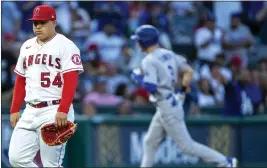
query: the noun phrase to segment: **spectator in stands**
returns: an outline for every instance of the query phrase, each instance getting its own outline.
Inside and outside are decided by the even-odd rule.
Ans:
[[[76,92],[74,96],[73,103],[81,103],[82,102],[84,97],[86,94],[83,89],[83,87],[81,87],[81,83],[84,82],[82,80],[78,80],[78,88],[77,86]]]
[[[251,30],[254,35],[258,35],[260,30],[261,24],[257,19],[258,15],[263,7],[265,2],[263,1],[242,1],[242,9],[244,17],[244,21],[246,25],[248,25],[251,29]]]
[[[259,85],[263,93],[263,103],[266,108],[267,106],[267,74],[265,73],[260,73],[260,77],[258,78],[260,78],[259,83]]]
[[[225,81],[224,81],[226,93],[225,96],[224,110],[224,114],[228,116],[242,116],[253,115],[259,113],[263,113],[264,111],[264,107],[262,103],[262,92],[258,85],[251,83],[249,72],[247,69],[243,69],[239,71],[239,72],[236,79],[229,82]]]
[[[186,1],[181,2],[175,1],[177,2],[170,2],[170,7],[171,15],[169,18],[171,27],[171,31],[172,41],[177,44],[193,44],[194,28],[198,19],[198,10],[200,6],[201,5],[196,6],[195,2],[184,2]]]
[[[210,12],[208,8],[204,5],[204,2],[199,1],[195,1],[194,4],[196,12],[197,17],[197,21],[195,25],[193,31],[194,29],[194,34],[196,30],[204,26],[205,25],[205,21],[208,16],[209,16]]]
[[[82,57],[83,60],[86,61],[93,61],[95,65],[96,64],[97,65],[101,63],[102,62],[101,58],[100,49],[99,51],[99,46],[97,44],[93,43],[92,43],[88,46],[89,47],[85,49],[84,54]]]
[[[105,24],[104,27],[103,31],[96,32],[96,33],[89,37],[85,43],[84,48],[85,49],[87,49],[89,45],[93,44],[92,43],[96,44],[99,48],[101,59],[105,62],[109,62],[115,64],[120,55],[121,50],[123,46],[125,43],[124,39],[120,36],[115,34],[116,32],[116,25],[115,25],[111,23],[107,23],[109,24]]]
[[[229,68],[223,66],[224,64],[224,55],[222,54],[217,56],[215,61],[212,63],[208,65],[208,64],[203,65],[200,69],[200,77],[208,79],[214,91],[215,96],[219,104],[222,104],[224,100],[224,93],[225,93],[223,84],[222,82],[223,78],[224,78],[229,81],[232,79],[232,73]]]
[[[223,79],[221,78],[225,78],[224,73],[223,75],[221,71],[219,70],[221,70],[221,66],[219,64],[215,63],[214,63],[210,65],[212,66],[211,67],[210,69],[211,75],[209,79],[208,79],[210,83],[215,97],[217,101],[217,104],[221,105],[222,103],[223,105],[225,91],[223,86],[222,81]]]
[[[243,67],[246,67],[248,63],[248,59],[249,49],[252,45],[254,40],[253,41],[253,36],[248,26],[244,25],[241,21],[240,16],[241,18],[241,13],[233,13],[231,17],[231,23],[230,27],[226,32],[224,39],[223,46],[224,47],[227,59],[228,60],[230,60],[232,57],[237,55],[241,57],[243,65]]]
[[[95,85],[94,86],[94,90],[86,95],[84,99],[83,100],[83,114],[90,116],[94,115],[96,112],[97,105],[98,106],[112,105],[115,106],[122,102],[123,99],[115,95],[108,92],[107,89],[107,80],[103,77],[99,77],[96,81]]]
[[[59,25],[61,29],[63,34],[69,38],[73,38],[73,39],[79,48],[81,48],[83,43],[88,36],[90,32],[90,17],[87,11],[80,7],[77,1],[65,2],[59,2],[52,1],[48,2],[45,2],[45,4],[48,4],[52,6],[56,9],[57,17],[57,21],[58,27]]]
[[[229,63],[229,67],[231,71],[232,76],[231,80],[235,80],[238,72],[241,70],[242,66],[242,61],[240,57],[239,56],[236,56],[232,57],[232,58]]]
[[[2,41],[1,61],[1,91],[2,95],[1,102],[3,104],[9,104],[12,98],[13,89],[15,78],[15,73],[13,72],[15,68],[17,60],[17,58],[12,50],[8,44],[7,40],[5,37]],[[4,40],[6,41],[3,41]]]
[[[170,22],[168,18],[167,19],[167,15],[164,10],[164,5],[165,7],[166,2],[160,2],[156,3],[155,2],[151,3],[148,3],[150,7],[151,4],[151,17],[147,20],[147,24],[150,24],[156,27],[160,30],[159,43],[162,48],[166,48],[167,49],[172,50],[171,38],[170,35]]]
[[[147,10],[142,11],[142,12],[139,17],[139,25],[148,24],[152,25],[158,28],[160,32],[159,41],[159,45],[160,43],[161,47],[166,48],[171,50],[172,48],[171,41],[169,35],[170,32],[169,21],[165,13],[164,14],[164,9],[162,6],[167,2],[147,2]]]
[[[260,73],[256,67],[251,67],[249,68],[250,74],[251,83],[256,85],[259,86],[260,82]]]
[[[94,12],[95,16],[98,21],[98,30],[103,30],[106,24],[112,23],[112,24],[116,25],[117,31],[116,33],[123,34],[127,33],[127,23],[126,25],[129,14],[128,2],[124,2],[120,1],[121,2],[107,1],[109,2],[103,1],[96,1],[94,4]]]
[[[3,35],[2,36],[2,45],[5,50],[8,50],[14,54],[14,55],[19,56],[20,52],[20,49],[22,44],[19,40],[18,42],[16,35],[12,33],[7,33]]]
[[[137,51],[130,47],[130,45],[126,44],[124,44],[121,50],[120,56],[115,63],[115,65],[118,69],[119,73],[123,74],[128,76],[131,70],[139,66],[140,66],[141,61],[142,57],[142,54],[137,52],[142,52],[137,48],[136,47]]]
[[[90,72],[94,71],[94,69],[89,61],[85,61],[83,62],[84,72],[80,75],[79,79],[79,83],[78,88],[82,89],[81,90],[82,97],[83,97],[87,94],[92,91],[94,87],[94,82],[93,84],[95,77],[96,76],[92,76]]]
[[[115,91],[115,95],[120,97],[124,99],[128,99],[129,101],[130,97],[130,93],[129,90],[127,86],[128,85],[124,83],[120,83],[119,85],[118,83],[116,90]]]
[[[106,66],[107,70],[105,74],[107,81],[107,90],[109,93],[113,93],[114,95],[115,91],[115,90],[120,83],[124,83],[128,85],[130,87],[131,83],[130,78],[127,76],[123,74],[118,73],[118,68],[114,65],[111,63],[106,63]]]
[[[263,102],[265,105],[266,108],[267,106],[267,58],[262,58],[259,62],[259,75],[260,81],[259,79],[261,90],[262,88],[263,94]]]
[[[197,101],[200,108],[204,107],[208,107],[215,106],[217,105],[217,101],[213,90],[210,84],[208,79],[202,78],[201,78],[198,83],[199,85],[199,90],[197,96],[197,100],[199,101]]]
[[[262,45],[260,49],[261,51],[260,56],[265,56],[266,58],[267,48],[267,32],[266,34],[267,26],[267,2],[264,2],[264,4],[260,10],[258,12],[256,16],[257,21],[261,24],[259,24],[260,26],[260,34],[259,34],[261,42],[263,45],[263,47]]]
[[[139,25],[139,19],[143,13],[147,10],[146,4],[148,3],[144,1],[129,1],[129,12],[128,25],[129,33],[132,34],[134,33],[136,29]]]
[[[133,101],[134,105],[148,105],[149,103],[149,92],[144,89],[145,88],[140,87],[138,88],[132,93],[133,97]]]
[[[126,75],[129,75],[130,71],[135,67],[132,66],[136,66],[137,67],[135,59],[136,58],[133,51],[130,47],[131,46],[129,46],[125,44],[122,48],[121,51],[120,58],[119,56],[115,64],[118,68],[119,72]]]
[[[250,69],[251,79],[251,83],[258,86],[258,88],[259,86],[262,92],[262,103],[265,109],[266,106],[267,108],[267,74],[266,72],[262,73],[257,69],[259,68],[253,67],[251,68]]]
[[[211,69],[211,67],[215,67],[215,69],[218,68],[217,70],[219,70],[221,74],[225,76],[228,79],[226,80],[230,80],[232,79],[232,75],[231,70],[227,67],[224,66],[226,63],[224,54],[220,54],[216,56],[215,61],[213,61],[213,62],[209,64],[205,64],[202,66],[200,68],[199,72],[201,77],[206,77],[204,78],[210,79],[212,78]]]
[[[9,34],[13,34],[16,38],[18,37],[21,26],[21,12],[18,7],[16,3],[14,2],[10,2],[4,1],[6,2],[2,2],[2,23],[5,23],[3,24],[2,25],[2,35]]]
[[[265,72],[263,73],[258,70],[260,69],[256,67],[257,65],[254,66],[250,68],[250,73],[251,83],[258,86],[258,88],[259,86],[262,92],[262,103],[264,107],[267,107],[266,105],[267,101],[267,73]]]
[[[193,3],[195,2],[176,1],[175,2],[171,2],[171,4],[170,4],[172,12],[176,13],[175,14],[175,15],[182,16],[187,16],[192,14],[195,10]]]
[[[267,73],[267,58],[263,58],[259,60],[259,70],[263,73]]]
[[[232,13],[241,12],[242,10],[242,2],[240,1],[213,1],[212,3],[214,13],[216,17],[216,21],[217,26],[223,29],[228,29],[230,26],[230,22]]]
[[[195,43],[197,50],[197,55],[199,62],[200,60],[200,65],[201,65],[208,62],[214,61],[217,55],[221,53],[222,53],[222,46],[223,32],[220,28],[216,27],[214,15],[210,14],[209,15],[205,22],[204,27],[198,28],[195,34]]]
[[[139,25],[148,24],[154,25],[155,26],[162,32],[170,33],[169,32],[169,24],[168,19],[166,16],[162,7],[165,2],[161,2],[157,1],[159,2],[147,2],[147,6],[148,10],[143,11],[140,16],[139,21]]]
[[[57,16],[57,23],[61,28],[63,32],[63,34],[67,36],[68,37],[70,37],[72,29],[72,23],[71,8],[74,8],[78,6],[78,2],[76,1],[66,2],[60,1],[62,2],[56,1],[49,1],[51,2],[46,2],[44,3],[53,6],[55,8]]]
[[[71,28],[71,37],[75,43],[79,48],[82,48],[84,43],[84,42],[90,34],[90,25],[91,19],[88,12],[84,9],[78,6],[78,4],[74,3],[76,4],[72,4],[70,9],[71,17],[71,23],[72,21]]]
[[[86,52],[87,53],[82,54],[83,65],[84,69],[84,73],[82,73],[80,77],[80,81],[82,81],[80,86],[84,92],[82,93],[86,94],[92,90],[94,86],[93,85],[94,80],[99,76],[105,75],[105,74],[107,70],[105,63],[101,60],[101,56],[100,55],[98,46],[95,44],[91,44],[88,48]]]
[[[29,38],[31,37],[29,36],[33,36],[32,26],[33,25],[28,22],[25,22],[32,17],[32,12],[36,6],[43,4],[41,3],[43,2],[25,1],[18,1],[16,2],[18,6],[18,7],[21,11],[21,28],[20,37],[21,41],[23,41]]]

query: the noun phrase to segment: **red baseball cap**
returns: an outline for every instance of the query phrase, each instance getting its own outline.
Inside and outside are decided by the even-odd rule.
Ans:
[[[56,20],[56,13],[54,8],[48,5],[38,5],[40,6],[36,6],[33,11],[33,16],[30,20],[29,18],[28,21],[51,21],[49,20],[53,21]]]
[[[237,67],[241,67],[242,65],[242,58],[241,60],[240,56],[233,56],[233,58],[231,60],[231,64]]]

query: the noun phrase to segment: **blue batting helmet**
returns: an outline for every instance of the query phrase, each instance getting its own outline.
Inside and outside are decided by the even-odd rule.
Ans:
[[[139,27],[136,30],[135,34],[131,36],[132,41],[133,40],[137,40],[140,44],[143,49],[144,47],[144,49],[156,44],[158,44],[159,36],[159,32],[154,26],[150,25],[143,25]]]

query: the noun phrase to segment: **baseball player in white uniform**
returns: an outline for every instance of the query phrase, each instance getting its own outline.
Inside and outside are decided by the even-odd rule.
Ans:
[[[184,96],[175,93],[174,85],[177,81],[178,70],[184,73],[182,82],[184,91],[188,88],[193,76],[193,69],[186,63],[186,59],[181,56],[177,55],[171,51],[158,47],[158,39],[159,33],[157,29],[150,25],[143,25],[136,29],[135,35],[131,35],[131,39],[136,40],[141,49],[147,53],[147,55],[142,61],[141,68],[132,70],[132,78],[150,92],[150,98],[156,105],[157,112],[154,115],[144,139],[144,149],[141,167],[152,167],[157,149],[163,138],[167,135],[171,137],[178,145],[183,152],[200,158],[205,162],[218,164],[219,167],[237,167],[237,158],[227,158],[222,154],[208,147],[194,141],[189,134],[184,121],[183,100]]]
[[[56,14],[55,9],[47,5],[36,6],[33,12],[33,17],[28,21],[32,21],[35,37],[28,40],[21,46],[20,53],[15,70],[17,74],[12,102],[10,119],[11,125],[14,129],[10,142],[9,155],[10,164],[14,167],[37,167],[33,160],[39,150],[43,166],[46,167],[60,167],[64,156],[66,143],[58,146],[49,146],[45,144],[40,136],[40,129],[44,124],[56,123],[57,127],[65,127],[68,121],[74,121],[74,110],[72,105],[72,101],[75,93],[78,80],[78,74],[82,72],[83,68],[80,56],[80,51],[75,44],[63,35],[59,34],[55,31],[56,23]],[[25,99],[26,106],[21,117],[19,111]]]

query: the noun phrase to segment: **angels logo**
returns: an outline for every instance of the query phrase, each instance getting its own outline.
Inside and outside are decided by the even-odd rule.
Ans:
[[[74,54],[72,57],[72,62],[77,65],[81,65],[82,64],[81,59],[79,54]]]
[[[40,8],[39,7],[35,9],[34,17],[35,16],[39,16],[40,14]]]

